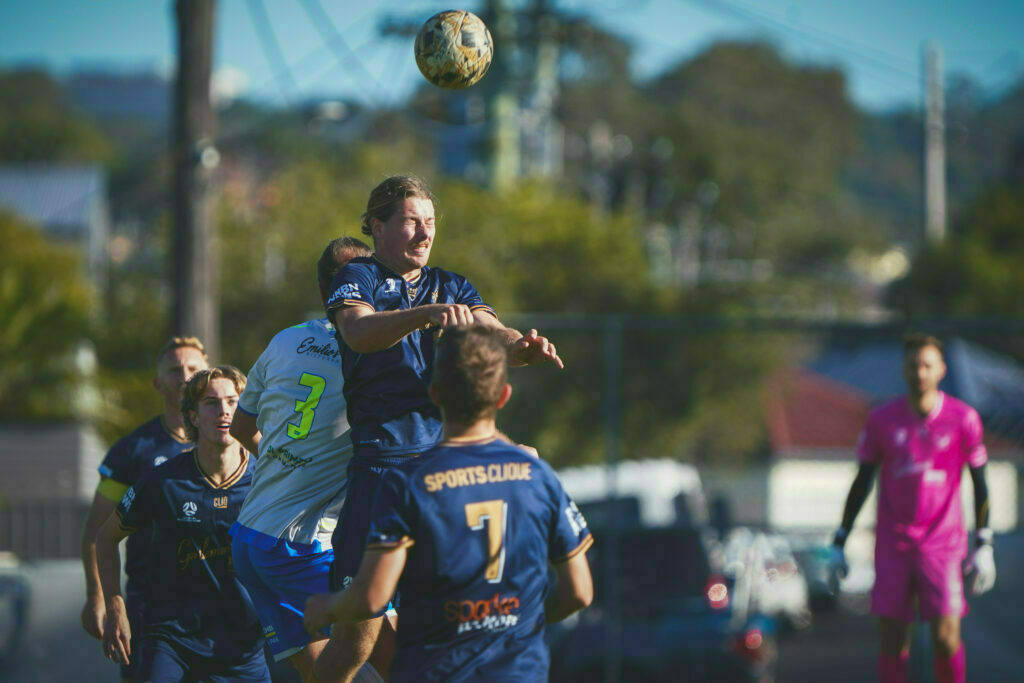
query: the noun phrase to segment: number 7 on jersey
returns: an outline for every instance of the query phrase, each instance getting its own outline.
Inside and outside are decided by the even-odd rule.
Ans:
[[[467,524],[473,530],[483,530],[486,524],[488,547],[488,560],[485,571],[485,577],[489,583],[499,583],[502,579],[505,557],[505,538],[507,514],[507,503],[501,499],[466,504],[465,508]]]

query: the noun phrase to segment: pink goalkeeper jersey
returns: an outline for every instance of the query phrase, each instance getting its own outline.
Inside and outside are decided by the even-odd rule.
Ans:
[[[896,549],[955,550],[966,552],[966,539],[960,493],[961,478],[964,466],[979,467],[987,461],[981,421],[977,412],[965,403],[940,392],[936,405],[928,415],[921,417],[912,409],[906,397],[896,398],[875,409],[869,416],[858,446],[858,456],[861,463],[880,465],[876,543],[894,544]]]

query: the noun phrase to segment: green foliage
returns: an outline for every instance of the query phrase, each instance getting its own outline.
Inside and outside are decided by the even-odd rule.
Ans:
[[[956,223],[952,235],[945,243],[924,249],[917,257],[907,278],[894,286],[889,298],[894,307],[901,308],[910,317],[951,316],[980,317],[998,315],[1021,315],[1020,294],[1024,289],[1024,270],[1020,265],[1020,255],[1024,250],[1024,183],[995,187],[978,197]]]
[[[71,390],[79,378],[74,359],[75,351],[88,334],[88,314],[91,295],[79,265],[80,258],[72,248],[52,244],[35,228],[6,213],[0,212],[0,242],[6,246],[0,253],[0,335],[0,419],[10,421],[22,420],[35,421],[77,417]]]
[[[67,103],[58,85],[46,73],[39,71],[0,71],[0,159],[9,162],[55,161],[107,161],[112,155],[111,145],[97,128],[75,113]]]

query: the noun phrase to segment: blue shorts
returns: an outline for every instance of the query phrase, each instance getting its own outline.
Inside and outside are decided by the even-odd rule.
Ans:
[[[388,469],[408,460],[409,456],[366,456],[357,454],[350,461],[348,468],[347,494],[339,517],[339,523],[332,537],[335,559],[331,566],[330,587],[331,592],[343,590],[357,573],[364,553],[368,534],[370,530],[372,506],[384,474]],[[397,605],[397,597],[392,601]],[[383,611],[376,616],[384,615]]]
[[[249,594],[260,620],[268,646],[276,662],[300,652],[311,641],[303,626],[303,615],[306,599],[314,594],[328,592],[330,568],[335,553],[330,550],[304,555],[289,555],[273,550],[264,550],[251,543],[235,538],[232,542],[232,557],[236,573]],[[329,637],[329,632],[324,632],[324,637]]]
[[[271,683],[271,678],[262,646],[250,654],[233,660],[224,661],[201,657],[186,648],[159,637],[148,637],[143,639],[143,643],[139,672],[139,680],[149,683],[178,683],[182,681],[200,681],[211,683],[226,683],[238,681],[257,681],[263,683]]]

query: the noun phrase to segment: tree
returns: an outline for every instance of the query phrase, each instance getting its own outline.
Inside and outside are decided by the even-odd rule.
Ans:
[[[8,421],[30,421],[53,420],[82,417],[72,396],[82,375],[75,361],[80,344],[87,338],[89,327],[88,314],[91,296],[76,253],[72,248],[53,244],[36,228],[7,213],[0,212],[0,242],[7,246],[0,252],[0,335],[0,419]]]

